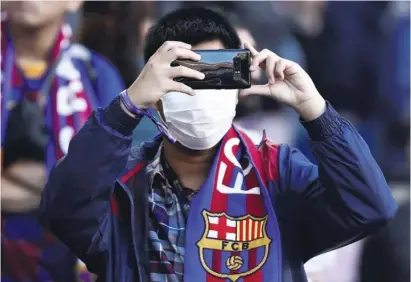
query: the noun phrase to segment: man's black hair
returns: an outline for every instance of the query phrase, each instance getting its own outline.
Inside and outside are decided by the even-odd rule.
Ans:
[[[149,61],[148,60],[165,41],[180,41],[188,44],[195,45],[208,41],[215,40],[220,40],[226,49],[233,49],[240,48],[241,42],[235,30],[229,22],[225,20],[223,16],[211,10],[200,7],[193,7],[176,10],[170,13],[161,18],[150,30],[147,35],[144,51],[145,62]]]

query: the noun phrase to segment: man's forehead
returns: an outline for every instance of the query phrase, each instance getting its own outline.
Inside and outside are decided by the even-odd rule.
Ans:
[[[192,49],[196,50],[219,49],[225,49],[225,47],[221,41],[221,40],[216,39],[214,40],[202,42],[198,44],[192,46]]]

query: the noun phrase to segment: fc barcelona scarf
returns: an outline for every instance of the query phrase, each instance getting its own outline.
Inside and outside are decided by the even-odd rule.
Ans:
[[[50,170],[57,160],[66,154],[70,140],[85,122],[97,104],[92,82],[84,64],[84,59],[73,53],[70,44],[71,29],[69,25],[63,25],[56,36],[55,42],[50,51],[48,58],[48,72],[43,76],[40,89],[32,89],[16,63],[15,49],[9,33],[10,23],[2,20],[1,31],[1,121],[2,147],[11,110],[25,99],[40,105],[45,117],[44,121],[50,135],[49,141],[46,150],[46,167]],[[2,281],[75,281],[74,275],[76,259],[65,246],[57,241],[38,224],[36,214],[8,214],[2,213],[2,250],[4,257],[2,264]]]
[[[227,281],[262,282],[282,282],[282,260],[279,228],[272,204],[266,186],[266,175],[260,153],[251,140],[245,135],[231,128],[224,138],[214,162],[209,176],[204,185],[193,199],[191,205],[186,233],[186,248],[184,268],[184,281],[204,281],[208,282]],[[249,161],[244,165],[239,164],[243,160]]]
[[[97,103],[92,83],[82,60],[76,59],[70,48],[71,27],[67,24],[63,24],[50,51],[48,59],[49,71],[44,75],[41,89],[30,89],[29,84],[16,63],[15,50],[8,30],[10,23],[2,20],[1,27],[1,69],[2,73],[1,104],[1,132],[3,145],[10,110],[24,99],[39,103],[44,110],[46,127],[52,134],[46,150],[46,163],[48,168],[67,153],[68,145],[71,139],[89,117]]]

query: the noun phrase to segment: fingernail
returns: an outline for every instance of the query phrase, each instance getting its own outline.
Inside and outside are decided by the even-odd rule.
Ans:
[[[205,74],[201,74],[200,77],[200,79],[204,79],[205,78]]]

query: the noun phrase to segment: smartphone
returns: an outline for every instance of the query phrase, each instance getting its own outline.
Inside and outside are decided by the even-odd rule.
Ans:
[[[201,72],[205,74],[205,78],[203,80],[199,80],[190,78],[180,77],[174,79],[175,81],[183,83],[194,89],[243,89],[251,87],[251,76],[250,72],[251,56],[249,50],[237,49],[222,49],[218,50],[195,50],[193,51],[201,55],[201,61],[183,60],[175,60],[170,66],[184,66]]]

